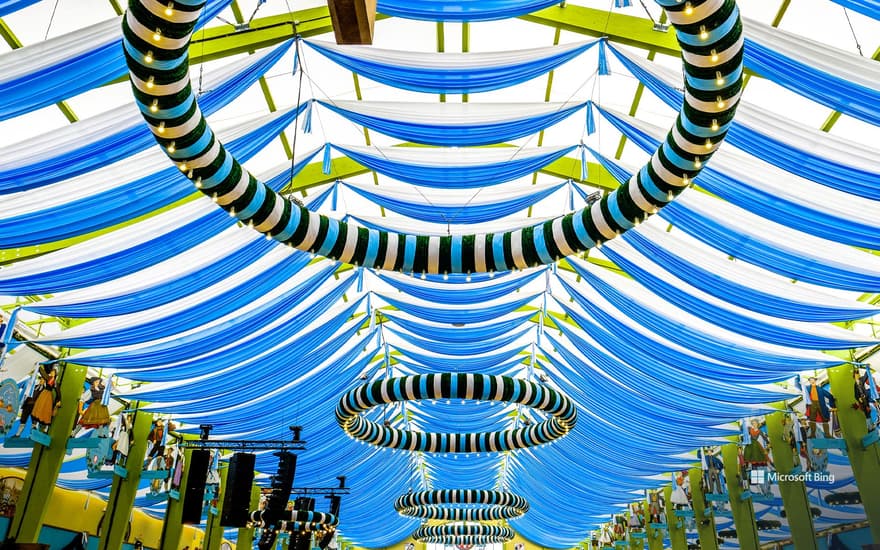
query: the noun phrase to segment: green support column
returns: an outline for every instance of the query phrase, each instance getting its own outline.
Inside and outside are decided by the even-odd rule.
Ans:
[[[739,545],[742,550],[758,550],[760,544],[753,506],[751,498],[741,498],[744,492],[740,484],[741,477],[736,444],[732,443],[722,446],[722,457],[725,475],[727,481],[729,500]]]
[[[52,443],[47,447],[40,444],[35,444],[14,517],[11,522],[7,536],[14,539],[19,543],[36,543],[43,525],[45,515],[50,505],[57,478],[67,451],[67,441],[72,431],[74,419],[78,409],[79,398],[83,391],[87,368],[77,365],[57,366],[58,372],[56,379],[60,397],[60,404],[48,432]]]
[[[865,417],[861,411],[853,408],[855,401],[853,371],[851,366],[841,366],[828,369],[832,393],[836,400],[839,420],[843,436],[846,441],[847,452],[869,524],[873,540],[880,541],[880,443],[875,442],[864,448],[863,439],[868,433]]]
[[[254,527],[246,528],[248,527],[238,529],[238,534],[236,548],[242,550],[251,550],[253,546],[254,534]],[[252,487],[249,511],[257,510],[259,506],[261,494],[260,487],[255,484]]]
[[[220,523],[224,494],[225,494],[228,468],[221,465],[220,473],[220,486],[217,497],[217,503],[216,514],[213,509],[209,511],[205,533],[205,550],[219,550],[223,539],[224,530]]]
[[[711,509],[707,508],[702,485],[703,473],[701,468],[692,468],[689,472],[689,477],[695,521],[700,543],[701,550],[718,550],[717,535],[714,519],[714,515]]]
[[[645,505],[645,519],[647,539],[648,550],[663,550],[665,533],[662,529],[657,529],[651,526],[650,519],[649,502],[646,498]]]
[[[98,550],[114,550],[122,548],[135,499],[139,486],[148,444],[147,437],[150,431],[153,417],[151,413],[135,410],[133,414],[133,422],[130,434],[130,446],[125,468],[127,474],[125,478],[114,476],[110,494],[104,514],[103,525],[104,530],[98,544]]]
[[[192,448],[183,448],[184,458],[184,470],[179,489],[179,498],[169,498],[163,525],[161,543],[160,547],[164,550],[178,550],[180,547],[180,543],[183,530],[183,526],[181,522],[182,516],[182,508],[183,498],[185,494],[190,463]]]
[[[783,422],[787,416],[791,419],[788,413],[780,411],[766,416],[769,442],[775,468],[779,475],[778,484],[791,534],[795,547],[799,550],[818,550],[810,504],[803,478],[792,479],[792,475],[800,473],[801,469],[795,469],[795,459],[789,442],[784,436]]]
[[[664,496],[666,504],[666,519],[668,532],[672,550],[687,550],[687,544],[685,526],[685,519],[674,515],[675,510],[671,502],[672,488],[671,485],[664,488]]]

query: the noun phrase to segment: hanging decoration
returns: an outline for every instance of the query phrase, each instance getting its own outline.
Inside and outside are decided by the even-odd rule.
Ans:
[[[489,539],[497,539],[505,542],[514,538],[515,534],[513,530],[507,527],[481,524],[445,524],[443,525],[423,525],[413,532],[412,537],[416,540],[423,541],[441,538],[445,539],[452,538],[468,537],[472,536]]]
[[[575,426],[577,413],[574,403],[557,391],[529,381],[509,377],[467,373],[444,373],[388,378],[360,386],[342,397],[336,408],[337,422],[349,436],[374,445],[388,448],[433,453],[471,453],[509,451],[548,443],[564,436]],[[452,399],[494,401],[520,404],[540,410],[549,415],[548,419],[528,427],[493,432],[451,433],[420,432],[398,429],[368,420],[361,413],[379,405],[423,399]]]
[[[123,25],[125,54],[130,73],[133,91],[146,122],[163,149],[199,190],[215,199],[231,215],[279,242],[353,265],[418,273],[463,273],[523,268],[556,260],[594,247],[633,227],[670,202],[688,186],[723,140],[740,98],[743,38],[736,0],[702,1],[659,0],[676,28],[683,55],[685,74],[685,103],[671,132],[646,166],[614,192],[579,211],[531,226],[496,234],[434,236],[388,232],[356,226],[318,214],[273,191],[246,171],[222,146],[200,112],[190,83],[186,51],[203,2],[171,2],[164,6],[150,0],[131,0]]]
[[[489,521],[518,518],[528,511],[529,505],[525,498],[514,493],[502,491],[463,489],[449,489],[443,490],[416,491],[400,496],[395,502],[395,510],[402,515],[427,520],[478,521]]]

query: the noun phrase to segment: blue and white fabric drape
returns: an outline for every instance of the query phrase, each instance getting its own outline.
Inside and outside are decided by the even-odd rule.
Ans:
[[[304,40],[305,44],[345,68],[377,82],[407,90],[430,93],[471,93],[491,91],[519,84],[542,75],[577,57],[599,42],[598,38],[592,41],[517,51],[485,53],[422,53],[387,50],[373,47],[355,46],[342,46],[322,41]]]
[[[449,21],[464,22],[487,21],[512,18],[557,4],[559,0],[378,0],[376,4],[377,12],[393,16],[410,19],[433,21]]]
[[[357,124],[402,140],[418,143],[442,146],[476,146],[508,142],[543,130],[579,112],[587,103],[583,101],[535,103],[423,103],[327,100],[317,100],[318,104]]]
[[[503,147],[483,149],[474,149],[399,147],[372,147],[332,144],[332,148],[367,167],[397,180],[427,187],[451,189],[474,188],[507,182],[534,172],[574,150],[577,146],[534,148]]]
[[[152,135],[143,125],[143,120],[135,108],[134,101],[72,124],[35,137],[10,144],[0,149],[0,193],[24,191],[76,176],[129,157],[155,145]],[[199,98],[199,107],[206,116],[213,114],[238,96],[281,59],[293,42],[287,42],[282,45],[204,72],[202,79],[205,91]]]

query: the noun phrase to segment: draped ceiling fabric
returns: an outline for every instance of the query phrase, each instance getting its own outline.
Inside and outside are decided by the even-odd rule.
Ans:
[[[793,396],[792,375],[840,364],[839,352],[875,346],[879,340],[863,321],[877,320],[880,271],[880,165],[875,144],[880,136],[880,69],[851,46],[854,32],[869,49],[880,32],[876,1],[820,0],[823,24],[841,31],[834,41],[785,17],[780,30],[767,25],[774,15],[761,0],[741,0],[751,80],[726,142],[687,192],[657,215],[585,256],[511,272],[436,275],[368,269],[289,249],[243,225],[196,192],[180,166],[171,166],[150,138],[125,83],[111,83],[124,73],[120,22],[104,0],[78,0],[92,10],[73,19],[63,3],[48,30],[51,0],[0,0],[0,17],[21,33],[24,47],[0,54],[0,306],[18,304],[33,345],[74,352],[69,360],[114,377],[114,398],[134,401],[189,430],[209,422],[218,438],[280,439],[292,422],[303,426],[308,450],[298,454],[296,486],[325,486],[345,474],[352,493],[342,498],[340,539],[366,547],[393,547],[420,524],[396,513],[390,503],[410,490],[462,488],[509,490],[526,497],[531,510],[509,526],[543,548],[571,548],[642,492],[669,483],[669,472],[693,466],[699,445],[725,442],[739,431],[739,420],[775,410],[773,404]],[[375,46],[337,46],[329,34],[292,40],[191,68],[200,107],[231,151],[273,189],[327,215],[367,228],[436,235],[507,231],[578,210],[637,171],[664,136],[683,100],[680,61],[660,53],[653,62],[631,41],[576,34],[512,18],[557,4],[544,0],[380,0]],[[563,392],[578,405],[579,425],[554,445],[471,457],[394,452],[356,443],[340,430],[333,415],[338,397],[367,381],[433,372],[478,372],[532,380]],[[422,401],[371,409],[364,417],[400,429],[446,432],[504,430],[544,421],[542,413],[504,403]],[[827,492],[856,490],[847,457],[832,451],[829,458],[835,484],[807,487],[819,530],[865,519],[861,505],[828,506]],[[84,452],[74,449],[62,467],[59,486],[110,495],[109,480],[87,478]],[[772,499],[754,505],[758,518],[782,521],[782,528],[761,533],[762,543],[790,536],[776,488]],[[609,2],[582,0],[565,4],[593,8],[597,16],[639,16],[654,36],[641,5],[609,10]],[[226,0],[212,0],[199,25],[215,27],[236,19]],[[239,0],[241,11],[258,19],[286,10],[279,2]],[[23,343],[3,363],[23,383],[34,365],[21,361]],[[0,465],[27,467],[31,451],[0,447]],[[161,517],[166,506],[142,485],[135,504]],[[62,99],[83,116],[74,124],[53,123]],[[275,471],[274,456],[257,456],[260,483]],[[277,108],[267,109],[257,80],[262,76]],[[819,129],[832,109],[843,113],[830,132]],[[637,82],[648,88],[638,109],[631,105]],[[713,75],[687,75],[697,88]],[[717,517],[718,529],[733,528],[730,518]],[[438,27],[446,33],[443,53],[438,52]],[[460,52],[458,30],[472,42]]]

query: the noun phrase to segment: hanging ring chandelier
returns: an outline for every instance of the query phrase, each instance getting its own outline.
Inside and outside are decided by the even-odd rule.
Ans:
[[[575,426],[577,414],[575,405],[570,399],[557,391],[529,381],[505,376],[468,373],[442,373],[389,378],[360,386],[346,393],[339,402],[336,409],[337,422],[351,437],[373,445],[394,449],[432,453],[472,453],[508,451],[527,448],[551,442],[564,436]],[[548,418],[531,426],[492,432],[453,433],[425,432],[398,429],[368,420],[360,414],[374,407],[390,403],[426,399],[451,399],[495,401],[519,404],[547,413]]]
[[[165,152],[195,186],[241,222],[286,245],[345,263],[380,269],[433,274],[502,271],[547,264],[599,245],[630,229],[675,199],[697,176],[723,140],[734,115],[742,89],[742,26],[735,0],[657,0],[675,27],[684,65],[684,104],[669,134],[647,164],[619,188],[581,210],[534,225],[500,233],[433,236],[375,230],[320,215],[274,191],[247,172],[221,144],[201,113],[190,83],[188,50],[193,30],[203,6],[203,0],[131,0],[123,21],[123,44],[134,96],[151,132]]]

